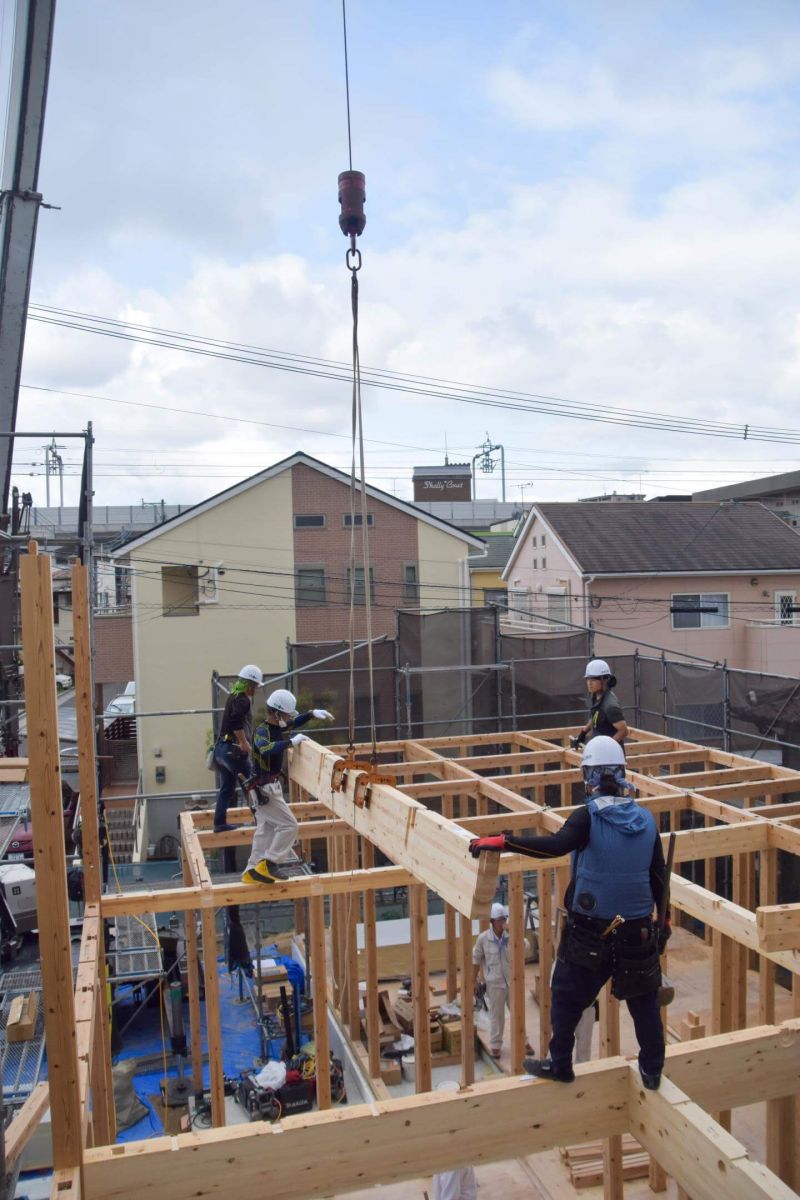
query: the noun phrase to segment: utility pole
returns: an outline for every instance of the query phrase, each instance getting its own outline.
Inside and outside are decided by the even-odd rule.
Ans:
[[[505,454],[503,444],[493,444],[487,431],[486,440],[473,457],[472,462],[473,486],[473,498],[475,498],[476,488],[476,462],[479,461],[480,469],[483,473],[493,473],[497,464],[492,455],[499,451],[501,467],[501,498],[504,503],[506,498]]]
[[[37,222],[43,196],[37,190],[52,42],[55,0],[17,0],[15,31],[6,140],[4,148],[0,218],[0,429],[13,431],[15,427]],[[13,447],[13,438],[8,438],[0,453],[2,464],[2,521],[7,521]]]
[[[46,506],[50,508],[50,476],[58,474],[60,491],[60,505],[62,509],[64,504],[63,481],[63,460],[58,451],[66,447],[56,444],[54,436],[52,441],[44,446],[45,456],[46,500]]]

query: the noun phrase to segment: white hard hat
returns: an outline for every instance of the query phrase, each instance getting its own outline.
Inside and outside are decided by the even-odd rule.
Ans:
[[[610,737],[603,735],[596,735],[586,745],[583,753],[582,764],[583,768],[600,767],[610,767],[625,766],[625,755],[622,745]]]
[[[612,675],[612,671],[609,665],[605,660],[599,659],[593,659],[586,665],[584,679],[595,678],[601,678]]]
[[[272,692],[269,696],[266,702],[267,708],[275,710],[286,716],[293,717],[297,715],[296,706],[296,699],[293,693],[285,689],[279,689]]]
[[[260,668],[253,664],[247,664],[241,668],[238,674],[239,678],[256,684],[261,687],[263,681],[263,674]]]
[[[502,903],[496,902],[492,904],[490,919],[493,920],[506,919],[508,915],[507,910]]]

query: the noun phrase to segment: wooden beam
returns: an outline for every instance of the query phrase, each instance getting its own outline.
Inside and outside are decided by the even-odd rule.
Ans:
[[[758,907],[756,917],[759,948],[763,951],[800,950],[800,904],[770,904]],[[773,849],[772,854],[777,853]]]
[[[794,974],[800,974],[800,951],[791,949],[787,950],[769,951],[759,945],[756,914],[752,913],[740,906],[713,894],[673,872],[671,883],[671,901],[674,906],[698,918],[740,944],[765,955]]]
[[[469,834],[392,787],[381,784],[372,785],[368,806],[360,807],[355,803],[354,780],[349,775],[343,791],[333,791],[330,778],[338,756],[309,739],[291,753],[291,776],[300,784],[330,807],[336,816],[347,821],[359,833],[381,849],[392,861],[401,865],[466,916],[486,916],[495,890],[497,867],[495,856],[485,855],[476,860],[468,854]]]
[[[4,1133],[5,1170],[10,1171],[32,1137],[49,1108],[49,1087],[47,1082],[41,1082],[36,1085],[22,1106],[14,1116]]]
[[[30,542],[28,554],[20,557],[22,628],[32,824],[36,830],[34,844],[37,914],[50,1090],[53,1161],[55,1169],[81,1166],[82,1137],[67,885],[56,694],[51,561],[49,555],[39,555],[36,542]]]
[[[684,1093],[666,1078],[658,1091],[648,1091],[643,1086],[637,1070],[630,1067],[630,1129],[636,1139],[653,1155],[694,1200],[718,1200],[722,1195],[727,1200],[789,1200],[796,1195],[767,1169],[750,1160],[747,1150]]]
[[[330,1055],[327,996],[327,972],[325,942],[324,899],[320,895],[309,898],[309,934],[311,950],[314,1035],[317,1066],[317,1103],[319,1110],[329,1109],[331,1104],[330,1072],[329,1067]]]
[[[580,1088],[557,1087],[544,1081],[506,1077],[477,1084],[459,1093],[432,1093],[288,1118],[272,1126],[259,1122],[201,1134],[187,1134],[87,1152],[85,1200],[138,1200],[156,1179],[159,1200],[180,1200],[216,1196],[233,1163],[237,1189],[243,1194],[268,1192],[270,1200],[310,1200],[340,1192],[413,1179],[462,1166],[465,1161],[480,1164],[539,1152],[563,1142],[582,1142],[626,1129],[628,1065],[618,1059],[604,1064],[581,1067]]]
[[[414,1048],[416,1089],[418,1093],[431,1091],[432,1082],[431,1074],[430,1003],[428,964],[428,903],[427,890],[424,885],[418,884],[409,888],[409,911],[411,930],[412,968],[412,991],[414,1010]]]

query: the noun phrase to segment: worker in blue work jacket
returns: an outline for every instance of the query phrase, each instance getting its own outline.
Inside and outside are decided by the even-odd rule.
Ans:
[[[227,821],[227,811],[236,791],[237,780],[240,775],[247,777],[250,773],[250,753],[249,730],[252,699],[256,691],[263,683],[263,673],[255,664],[247,664],[242,667],[232,686],[224,708],[219,734],[213,750],[213,759],[219,775],[219,787],[214,816],[214,832],[223,832],[233,828]]]
[[[559,946],[552,982],[552,1035],[547,1059],[526,1058],[523,1065],[529,1074],[570,1084],[574,1079],[572,1058],[576,1027],[587,1007],[593,1004],[608,979],[612,978],[612,994],[627,1001],[639,1045],[639,1068],[645,1088],[658,1089],[664,1062],[664,1036],[659,1007],[660,956],[672,931],[664,912],[666,866],[655,820],[650,811],[636,804],[625,778],[624,752],[619,742],[599,734],[585,748],[582,765],[588,803],[577,807],[557,833],[541,836],[522,836],[512,833],[472,840],[469,851],[476,857],[482,852],[507,850],[544,859],[572,853],[571,878],[564,898],[568,916]],[[654,908],[663,915],[663,922],[653,923]]]
[[[254,731],[252,752],[254,773],[248,783],[251,802],[255,810],[256,827],[250,857],[242,877],[242,882],[272,885],[281,875],[279,864],[290,858],[297,833],[298,822],[284,796],[281,778],[285,750],[292,746],[298,749],[307,738],[305,734],[295,731],[312,719],[332,721],[334,716],[325,709],[314,709],[301,715],[296,712],[296,697],[289,690],[279,689],[270,694],[266,702],[267,718]]]

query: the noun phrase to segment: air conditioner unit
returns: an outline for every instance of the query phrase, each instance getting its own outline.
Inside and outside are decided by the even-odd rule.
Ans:
[[[199,588],[199,602],[205,605],[218,603],[220,598],[220,574],[219,565],[208,569],[206,573],[201,575],[198,580]]]

